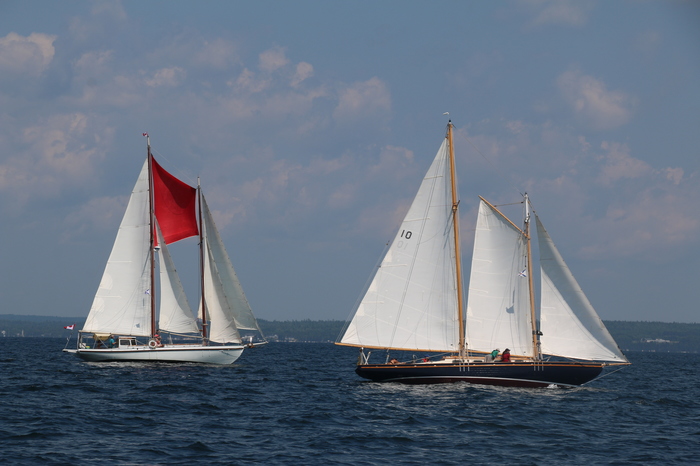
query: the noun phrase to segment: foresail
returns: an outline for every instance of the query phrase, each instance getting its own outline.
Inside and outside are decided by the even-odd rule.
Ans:
[[[356,346],[435,351],[458,351],[457,292],[451,195],[447,139],[445,139],[424,179],[412,204],[371,283],[339,343]]]
[[[202,194],[202,211],[206,232],[206,243],[221,284],[222,291],[227,301],[236,326],[240,330],[253,330],[262,334],[233,266],[219,233],[205,199]]]
[[[474,242],[467,308],[466,330],[466,338],[469,349],[488,352],[497,349],[503,351],[508,347],[513,355],[534,356],[528,282],[526,266],[527,260],[526,256],[527,250],[526,239],[522,231],[483,200],[480,204]]]
[[[176,333],[199,333],[199,329],[195,320],[173,261],[168,251],[167,244],[164,240],[159,225],[156,226],[159,246],[158,252],[160,261],[160,296],[159,319],[158,327],[160,331]]]
[[[542,279],[540,323],[542,353],[566,357],[590,360],[623,362],[627,361],[580,287],[543,226],[540,220],[536,215]]]
[[[150,271],[149,192],[148,165],[144,164],[132,193],[94,300],[82,331],[87,332],[122,334],[138,336],[150,335]]]

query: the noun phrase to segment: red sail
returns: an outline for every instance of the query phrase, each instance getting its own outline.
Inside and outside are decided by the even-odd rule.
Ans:
[[[196,189],[179,180],[162,168],[153,158],[152,165],[155,214],[166,244],[172,243],[188,237],[198,235],[198,230],[196,216]]]

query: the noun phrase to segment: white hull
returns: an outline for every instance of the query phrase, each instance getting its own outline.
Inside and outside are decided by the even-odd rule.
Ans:
[[[96,362],[121,361],[168,362],[190,362],[226,365],[235,362],[241,355],[245,347],[240,345],[228,346],[175,345],[168,345],[154,348],[144,345],[124,348],[98,349],[80,349],[74,350],[64,349],[65,352],[73,353],[85,361]]]

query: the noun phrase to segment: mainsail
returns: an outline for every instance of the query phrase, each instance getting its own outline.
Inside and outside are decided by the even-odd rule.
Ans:
[[[448,152],[448,143],[446,138],[437,153],[431,166],[424,178],[413,202],[372,281],[339,343],[354,346],[433,351],[458,351],[459,334],[457,295],[456,265]]]
[[[529,309],[529,294],[526,265],[527,261],[527,240],[522,231],[492,206],[481,199],[475,235],[467,309],[467,341],[470,349],[480,351],[489,352],[497,348],[503,351],[507,346],[514,355],[534,356],[532,341],[532,324]]]
[[[143,166],[131,195],[114,244],[91,308],[82,331],[97,333],[117,333],[138,336],[147,336],[151,333],[150,322],[151,317],[150,298],[150,277],[151,261],[149,251],[150,246],[149,179],[148,160]]]
[[[543,353],[579,359],[622,362],[628,362],[600,319],[558,251],[537,215],[536,217],[541,269],[541,302],[540,329],[542,333],[541,342]]]

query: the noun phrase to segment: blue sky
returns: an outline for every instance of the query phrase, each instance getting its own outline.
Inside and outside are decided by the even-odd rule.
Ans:
[[[194,185],[198,176],[254,312],[263,319],[346,319],[387,242],[391,239],[442,140],[448,111],[455,125],[464,263],[468,271],[479,194],[496,204],[518,202],[525,191],[602,319],[700,322],[700,4],[680,1],[382,1],[219,1],[197,2],[173,1],[4,1],[0,3],[0,230],[0,314],[87,316],[129,195],[145,157],[144,131],[149,133],[155,156],[167,170]],[[171,248],[184,282],[196,280],[195,240],[184,240]],[[196,303],[196,287],[189,284],[190,300]]]

